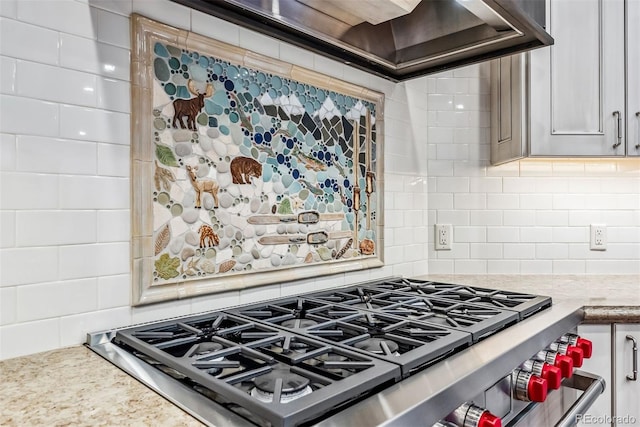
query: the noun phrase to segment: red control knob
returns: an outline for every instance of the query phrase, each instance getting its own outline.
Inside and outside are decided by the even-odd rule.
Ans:
[[[485,411],[479,418],[477,426],[480,427],[502,427],[501,419],[499,418],[487,411]]]
[[[581,348],[574,346],[567,346],[566,355],[570,357],[573,361],[574,366],[579,367],[581,367],[583,363],[584,354]]]
[[[570,357],[563,355],[558,354],[556,357],[556,361],[554,365],[560,369],[563,377],[568,378],[572,377],[573,370],[574,364],[573,366],[573,361]]]
[[[589,340],[583,338],[578,335],[574,334],[565,334],[558,340],[561,342],[570,344],[570,345],[579,347],[583,352],[584,358],[590,358],[592,355],[592,342]]]
[[[517,369],[512,372],[512,376],[514,396],[518,400],[538,402],[543,402],[547,396],[547,384],[546,380],[522,369]]]
[[[529,399],[534,402],[544,402],[547,396],[547,383],[545,379],[533,375],[529,381],[527,388],[528,390]]]
[[[542,372],[541,377],[546,380],[549,388],[553,389],[557,389],[560,387],[562,379],[562,373],[560,368],[551,365],[546,363],[545,362],[542,368]]]
[[[562,374],[559,368],[551,364],[546,361],[540,360],[529,359],[522,364],[521,367],[524,371],[533,373],[533,374],[546,380],[549,388],[553,389],[557,389],[560,387],[562,379]]]
[[[573,360],[568,356],[562,355],[555,351],[548,350],[544,350],[539,352],[536,356],[537,359],[542,360],[560,369],[562,376],[566,378],[571,378],[573,371]]]

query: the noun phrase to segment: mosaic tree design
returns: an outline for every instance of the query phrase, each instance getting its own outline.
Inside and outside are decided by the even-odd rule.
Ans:
[[[151,38],[147,32],[147,84],[152,96],[145,97],[151,116],[139,118],[150,122],[150,157],[153,183],[143,195],[134,175],[133,192],[145,203],[151,203],[152,221],[151,240],[153,251],[151,273],[143,287],[238,277],[233,287],[251,286],[254,276],[256,285],[286,278],[282,272],[298,267],[373,259],[381,266],[379,226],[381,166],[377,157],[380,103],[377,98],[363,97],[308,83],[293,77],[227,60],[223,51],[203,49],[202,40],[194,47]],[[163,27],[164,31],[176,30],[138,16],[134,22]],[[376,264],[361,263],[346,269],[363,268]],[[274,271],[282,273],[266,279],[262,273]],[[266,70],[275,62],[264,57]],[[317,267],[310,275],[323,274]],[[228,290],[230,281],[221,287]]]

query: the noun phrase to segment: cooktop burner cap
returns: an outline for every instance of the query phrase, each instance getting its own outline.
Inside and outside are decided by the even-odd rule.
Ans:
[[[386,339],[377,337],[372,337],[354,344],[354,347],[376,354],[386,354],[386,351],[384,350],[383,343],[388,347],[389,351],[393,354],[398,353],[399,347],[397,343],[391,340]]]
[[[269,393],[274,393],[276,382],[277,379],[282,378],[282,393],[294,393],[305,389],[310,383],[309,379],[297,374],[291,372],[287,369],[279,368],[274,368],[273,370],[254,379],[254,383],[259,390]]]

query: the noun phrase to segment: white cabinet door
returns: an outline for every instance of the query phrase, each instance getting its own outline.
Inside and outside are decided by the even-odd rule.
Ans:
[[[612,426],[608,422],[612,415],[612,386],[611,382],[612,364],[612,342],[611,338],[612,334],[612,324],[596,325],[587,324],[585,325],[579,325],[577,333],[583,338],[591,340],[593,344],[593,353],[591,359],[585,359],[583,365],[580,369],[600,376],[605,380],[606,388],[603,394],[601,394],[584,416],[584,422],[579,423],[579,426]]]
[[[627,96],[627,115],[628,113],[627,124],[628,146],[627,153],[631,156],[640,156],[640,0],[627,0],[627,80],[628,93]]]
[[[547,29],[556,42],[550,47],[531,51],[530,98],[531,117],[530,130],[530,151],[532,156],[623,156],[625,152],[624,134],[625,130],[625,0],[547,0]],[[631,48],[638,49],[637,45]]]
[[[615,344],[616,354],[615,381],[616,385],[615,404],[616,408],[614,421],[620,426],[627,425],[636,425],[640,424],[640,377],[635,380],[627,378],[632,377],[634,353],[633,352],[633,340],[626,337],[633,337],[638,343],[640,340],[640,324],[615,324]]]

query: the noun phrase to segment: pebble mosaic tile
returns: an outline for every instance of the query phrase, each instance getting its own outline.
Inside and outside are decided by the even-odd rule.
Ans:
[[[364,90],[351,94],[305,82],[290,75],[281,75],[260,69],[256,54],[251,54],[251,65],[227,60],[217,49],[202,51],[202,41],[195,46],[152,39],[146,52],[149,96],[140,96],[138,101],[152,105],[137,109],[134,95],[134,123],[148,120],[149,145],[152,177],[134,175],[133,194],[152,211],[152,263],[145,287],[242,276],[248,277],[235,282],[243,287],[266,282],[260,273],[328,263],[334,264],[369,258],[380,260],[380,192],[381,163],[378,158],[381,102]],[[225,281],[219,290],[228,290],[230,281]],[[138,185],[146,180],[152,179],[151,185]],[[151,111],[149,116],[141,116],[140,111]],[[323,274],[316,268],[312,275]],[[271,276],[280,280],[286,276]]]

